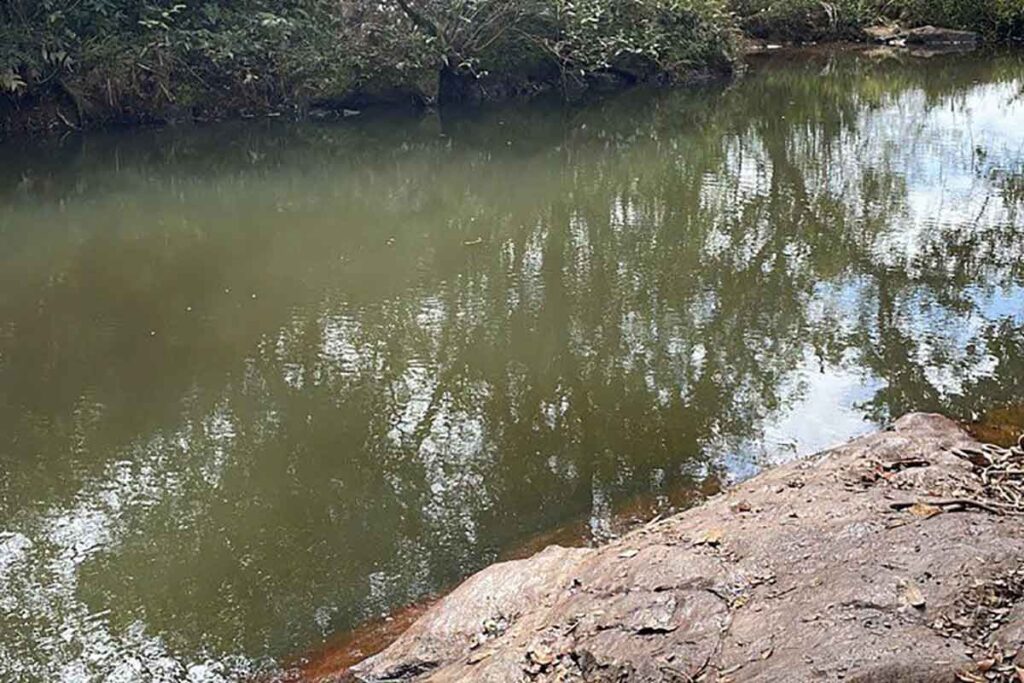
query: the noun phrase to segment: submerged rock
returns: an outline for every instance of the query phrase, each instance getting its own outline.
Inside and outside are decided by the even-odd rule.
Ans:
[[[988,490],[960,449],[977,445],[954,423],[937,415],[911,415],[898,421],[893,430],[863,438],[813,458],[774,468],[685,513],[647,525],[600,549],[550,548],[529,559],[495,565],[476,575],[431,609],[389,648],[349,672],[359,681],[804,681],[808,680],[903,681],[951,681],[959,672],[967,680],[1011,680],[1024,632],[1024,527],[1008,507],[985,497]]]

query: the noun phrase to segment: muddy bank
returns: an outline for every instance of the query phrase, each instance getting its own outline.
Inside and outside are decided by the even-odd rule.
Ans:
[[[953,422],[939,416],[911,415],[897,422],[893,430],[863,438],[816,457],[770,470],[688,512],[649,524],[600,549],[550,547],[532,558],[495,565],[471,578],[412,625],[390,648],[333,680],[530,681],[770,681],[799,680],[926,681],[1018,680],[1015,659],[1024,639],[1024,530],[1014,501],[1019,452],[985,451]]]

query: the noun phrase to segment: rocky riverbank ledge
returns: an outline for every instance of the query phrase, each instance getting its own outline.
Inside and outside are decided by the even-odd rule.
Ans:
[[[652,522],[599,549],[550,547],[532,558],[495,565],[473,576],[424,615],[384,652],[355,666],[345,678],[358,681],[645,681],[848,681],[871,682],[1024,681],[1017,657],[1024,644],[1024,522],[1015,498],[1024,470],[1024,451],[980,445],[947,418],[916,413],[898,420],[891,430],[862,438],[814,457],[773,468],[683,514]]]

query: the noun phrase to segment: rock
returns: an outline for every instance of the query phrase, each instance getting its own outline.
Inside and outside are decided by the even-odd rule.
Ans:
[[[885,44],[898,39],[904,34],[902,30],[899,26],[885,25],[866,27],[863,31],[868,40],[878,43]]]
[[[1024,654],[1024,601],[1015,605],[1007,615],[1004,623],[993,635],[993,640],[1006,652],[1016,652]]]
[[[917,57],[929,57],[954,51],[970,50],[977,46],[981,36],[972,32],[926,26],[906,30],[894,25],[879,25],[866,28],[863,32],[865,39],[871,42],[890,47],[909,47],[911,55]]]
[[[412,113],[421,111],[426,107],[427,99],[426,94],[414,89],[393,87],[377,89],[359,89],[333,97],[325,97],[314,100],[310,104],[309,115],[313,118],[329,118],[333,117],[348,118],[368,110],[406,111]]]
[[[979,35],[973,32],[927,26],[907,30],[903,37],[908,45],[938,46],[945,45],[973,45],[980,41]]]
[[[951,681],[958,672],[977,671],[978,633],[989,628],[950,626],[952,615],[963,614],[985,585],[1005,586],[1024,561],[1024,527],[1014,519],[976,507],[925,515],[913,502],[984,495],[972,465],[950,451],[975,443],[951,421],[935,415],[912,415],[897,421],[893,430],[865,437],[815,457],[771,469],[696,508],[643,527],[600,549],[550,548],[530,559],[496,565],[474,576],[432,609],[386,650],[350,671],[358,681],[635,681],[639,682],[705,680],[757,681],[854,680],[862,683]],[[1006,645],[1020,643],[1016,607],[999,638]],[[485,623],[503,617],[508,627],[480,640]],[[1007,612],[1020,596],[1001,591]],[[735,514],[740,505],[759,514]],[[865,480],[867,470],[882,474]]]
[[[414,669],[428,672],[456,659],[469,659],[469,649],[481,649],[472,659],[481,659],[481,655],[488,653],[486,638],[478,638],[479,634],[503,636],[513,629],[519,616],[544,604],[571,584],[572,571],[585,559],[596,551],[588,549],[569,549],[552,546],[531,558],[497,564],[470,578],[430,610],[387,650],[388,656],[375,658],[359,666],[369,680],[400,679]],[[490,626],[498,621],[507,623],[503,632]]]

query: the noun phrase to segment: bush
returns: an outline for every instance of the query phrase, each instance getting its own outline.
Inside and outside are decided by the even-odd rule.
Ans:
[[[512,77],[532,72],[573,77],[605,69],[641,66],[672,75],[704,67],[726,68],[732,58],[730,21],[721,0],[204,0],[200,2],[165,0],[6,0],[0,7],[0,117],[51,106],[55,116],[87,122],[199,117],[296,107],[314,99],[336,97],[350,90],[417,86],[441,68],[477,76],[490,72]]]
[[[754,37],[784,40],[809,41],[860,37],[862,28],[878,23],[899,22],[908,26],[933,25],[979,32],[991,39],[1004,39],[1024,36],[1024,0],[734,0],[731,5],[743,30]]]
[[[235,109],[258,108],[302,98],[304,93],[334,87],[348,87],[354,67],[342,38],[345,20],[338,3],[327,0],[251,0],[193,3],[117,0],[7,0],[0,8],[0,88],[13,97],[71,98],[80,114],[99,108],[130,113],[143,109]]]
[[[742,29],[753,37],[792,41],[814,41],[832,39],[854,38],[858,36],[860,28],[874,22],[878,17],[876,0],[734,0],[732,7],[739,19]]]
[[[1019,36],[1024,25],[1024,0],[503,0],[0,0],[0,131],[19,114],[42,112],[40,123],[126,121],[215,116],[301,107],[313,100],[338,99],[355,90],[418,89],[441,74],[459,89],[488,73],[510,81],[538,79],[547,86],[588,84],[605,75],[628,81],[677,78],[696,71],[728,70],[736,59],[737,26],[755,36],[795,40],[854,38],[863,26],[886,18],[972,29],[997,37]]]
[[[618,2],[605,0],[555,0],[552,9],[556,25],[553,39],[546,40],[546,47],[566,68],[580,73],[645,63],[655,71],[674,77],[683,75],[694,69],[727,67],[735,56],[732,37],[731,19],[723,3],[713,0],[623,0]]]
[[[991,39],[1024,38],[1024,0],[905,0],[899,4],[900,9],[898,18],[912,25],[924,25],[929,24],[979,32]]]

